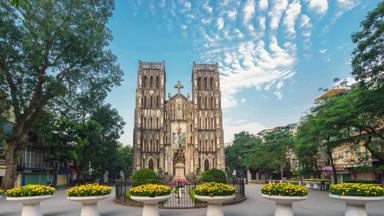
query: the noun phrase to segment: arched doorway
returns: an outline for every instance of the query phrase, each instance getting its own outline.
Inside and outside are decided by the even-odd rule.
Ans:
[[[153,170],[154,168],[154,163],[152,159],[151,158],[148,162],[148,168]]]
[[[209,162],[207,158],[204,163],[204,171],[210,170],[209,169]]]

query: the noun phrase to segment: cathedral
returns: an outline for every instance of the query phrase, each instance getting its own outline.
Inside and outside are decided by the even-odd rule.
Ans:
[[[133,145],[134,149],[134,170],[145,167],[167,175],[175,176],[177,172],[182,176],[198,175],[202,171],[214,168],[225,170],[224,150],[224,140],[222,124],[222,118],[220,84],[220,77],[217,64],[193,64],[192,71],[192,98],[182,93],[183,86],[180,80],[175,86],[178,93],[166,96],[166,71],[164,62],[145,62],[139,61],[137,78],[136,99]]]

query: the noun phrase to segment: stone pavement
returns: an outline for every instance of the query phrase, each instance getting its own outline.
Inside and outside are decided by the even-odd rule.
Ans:
[[[329,193],[311,190],[310,193],[309,198],[305,201],[294,204],[294,208],[295,216],[343,216],[344,208],[345,208],[343,202],[331,199],[328,196]],[[272,216],[274,209],[274,203],[262,198],[260,192],[260,185],[246,185],[246,194],[248,199],[240,204],[224,207],[225,216]],[[78,203],[71,202],[65,199],[65,190],[60,190],[55,193],[55,198],[42,202],[41,207],[42,211],[45,216],[79,216],[81,207]],[[101,216],[141,216],[141,208],[123,206],[118,204],[114,203],[112,195],[110,199],[99,202],[99,211]],[[163,216],[203,216],[205,212],[205,209],[181,209],[175,210],[165,209],[161,209],[159,213]],[[0,216],[16,216],[20,215],[21,206],[18,204],[5,201],[3,197],[0,201]],[[369,216],[384,216],[384,202],[378,202],[376,203],[368,204],[367,208]]]

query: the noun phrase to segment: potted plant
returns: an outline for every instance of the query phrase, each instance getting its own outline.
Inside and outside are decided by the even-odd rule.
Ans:
[[[207,208],[207,212],[206,215],[209,216],[223,216],[222,204],[226,201],[228,201],[234,199],[235,197],[236,188],[233,186],[222,183],[211,182],[209,183],[205,183],[196,187],[195,192],[195,198],[208,204]]]
[[[71,201],[80,202],[82,205],[81,216],[97,216],[98,212],[97,207],[98,201],[108,198],[110,193],[111,193],[112,188],[108,186],[104,186],[96,184],[84,184],[86,185],[82,185],[76,186],[71,188],[66,191],[67,195],[67,199]]]
[[[175,192],[178,199],[179,198],[181,197],[181,193],[185,191],[183,190],[185,186],[185,185],[189,185],[192,184],[188,181],[184,179],[175,179],[171,181],[170,184],[172,186],[175,188]]]
[[[146,185],[142,185],[131,188],[129,192],[130,194],[130,199],[134,200],[135,201],[142,202],[144,206],[143,209],[142,215],[145,216],[159,216],[158,204],[161,202],[165,201],[170,198],[172,189],[168,186],[157,184],[144,184]]]
[[[329,189],[330,193],[329,197],[343,201],[346,205],[345,216],[367,216],[366,207],[366,203],[371,202],[377,201],[384,200],[384,190],[381,186],[369,184],[351,183],[346,183],[342,184],[335,184],[331,185]]]
[[[267,199],[274,201],[276,204],[275,212],[274,216],[293,216],[292,205],[294,202],[301,201],[306,199],[308,194],[308,190],[305,186],[301,186],[288,183],[278,183],[274,184],[269,184],[265,185],[261,188],[262,196]]]
[[[22,186],[7,190],[5,193],[7,201],[20,202],[22,205],[22,209],[21,216],[41,216],[40,207],[40,202],[47,199],[52,198],[55,191],[55,188],[47,186],[41,185],[25,185],[27,186]]]

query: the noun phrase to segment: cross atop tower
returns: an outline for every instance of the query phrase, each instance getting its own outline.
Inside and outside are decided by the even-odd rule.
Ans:
[[[179,89],[178,90],[178,94],[180,94],[182,88],[184,88],[184,87],[179,80],[178,82],[175,86],[175,88]]]

